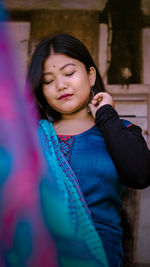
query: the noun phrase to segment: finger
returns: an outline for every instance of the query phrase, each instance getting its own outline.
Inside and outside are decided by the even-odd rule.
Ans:
[[[95,99],[96,99],[100,97],[103,97],[102,93],[100,93],[102,92],[98,93],[92,98]]]
[[[101,104],[99,103],[101,102],[103,98],[100,96],[99,96],[96,101],[97,101],[97,104]]]
[[[96,102],[97,104],[97,100],[93,99],[92,98],[91,102],[94,106],[95,104]]]
[[[97,107],[99,105],[99,101],[95,100],[94,100],[91,102],[92,106]]]
[[[103,96],[99,96],[98,99],[98,101],[101,101],[103,98]]]

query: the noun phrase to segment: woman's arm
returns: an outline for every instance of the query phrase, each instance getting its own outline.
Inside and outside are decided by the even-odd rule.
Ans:
[[[128,127],[124,126],[123,122],[119,117],[115,109],[109,104],[105,104],[97,109],[95,121],[100,130],[103,134],[109,152],[113,160],[120,178],[123,184],[130,187],[140,189],[144,188],[150,185],[150,152],[144,139],[141,133],[141,128],[135,125],[132,125]]]

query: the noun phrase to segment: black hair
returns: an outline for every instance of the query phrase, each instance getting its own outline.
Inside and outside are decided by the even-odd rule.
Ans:
[[[56,121],[60,119],[60,113],[54,110],[47,102],[43,94],[42,87],[42,75],[43,65],[45,61],[52,52],[57,54],[57,53],[66,55],[70,57],[78,60],[84,64],[88,73],[91,67],[94,67],[96,71],[96,80],[92,90],[93,90],[94,95],[99,92],[105,91],[105,87],[99,72],[87,48],[81,41],[74,37],[66,34],[58,34],[48,37],[47,37],[40,42],[34,52],[30,63],[27,78],[29,82],[35,96],[38,106],[40,112],[41,118],[47,118],[51,120]]]

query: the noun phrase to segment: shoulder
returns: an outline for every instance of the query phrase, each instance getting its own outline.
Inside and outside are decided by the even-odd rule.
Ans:
[[[137,125],[130,121],[123,119],[121,119],[121,120],[125,127],[129,129],[130,131],[131,132],[136,134],[137,135],[141,136],[142,132],[142,128],[138,125]]]
[[[38,122],[38,126],[40,126],[47,123],[49,121],[45,119],[40,119]]]
[[[39,134],[42,135],[43,133],[47,133],[49,126],[49,121],[44,119],[42,119],[38,121],[37,129]]]
[[[38,128],[40,128],[44,129],[50,127],[51,123],[49,120],[44,119],[40,119],[38,123]]]
[[[124,126],[129,127],[135,124],[133,124],[133,123],[127,120],[123,119],[120,120],[123,122]]]
[[[56,135],[53,125],[51,121],[45,119],[41,119],[40,121],[39,119],[38,128],[39,133],[43,134],[41,135],[46,135],[48,139],[49,138],[51,137],[49,136],[54,136]]]

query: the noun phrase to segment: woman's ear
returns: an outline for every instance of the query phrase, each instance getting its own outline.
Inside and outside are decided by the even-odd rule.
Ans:
[[[94,67],[90,67],[89,72],[89,74],[90,86],[94,86],[96,79],[96,69]]]

